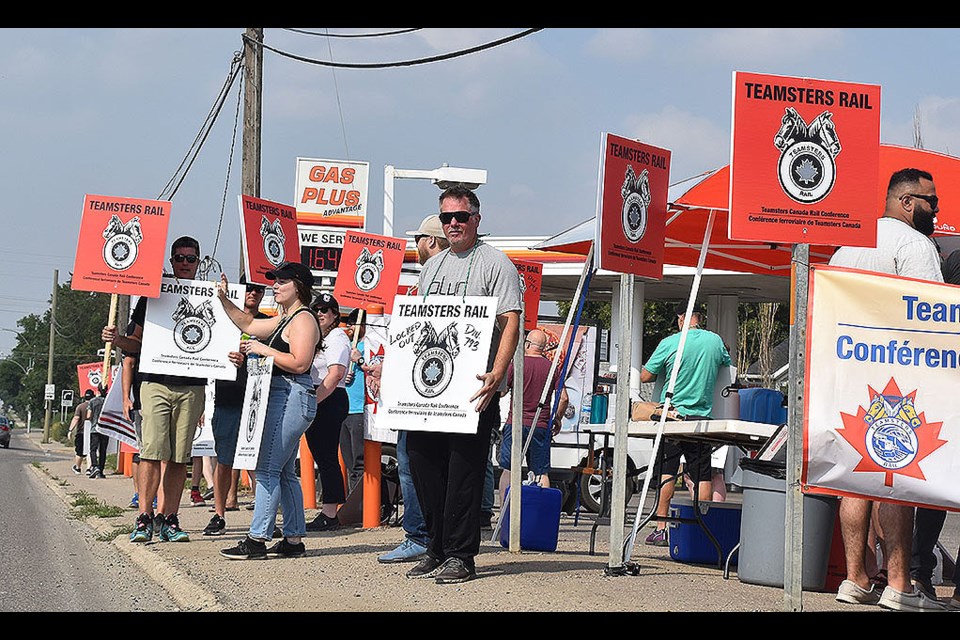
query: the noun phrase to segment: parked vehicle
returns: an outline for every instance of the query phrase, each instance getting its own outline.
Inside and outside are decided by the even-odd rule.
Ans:
[[[7,416],[0,416],[0,445],[4,448],[9,448],[11,437],[11,426]]]

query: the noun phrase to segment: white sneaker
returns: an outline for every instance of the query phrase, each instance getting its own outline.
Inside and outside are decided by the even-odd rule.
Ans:
[[[854,582],[850,580],[844,580],[839,586],[836,600],[843,603],[873,605],[878,603],[881,597],[877,590],[876,585],[871,584],[869,590],[861,588]]]
[[[946,605],[940,601],[930,598],[920,590],[915,588],[912,593],[906,593],[898,591],[888,585],[885,588],[878,603],[880,607],[887,609],[899,611],[914,611],[918,612],[947,611]]]

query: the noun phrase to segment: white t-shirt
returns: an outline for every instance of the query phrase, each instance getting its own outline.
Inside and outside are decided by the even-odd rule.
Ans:
[[[830,265],[842,266],[939,282],[943,282],[940,257],[932,240],[899,219],[888,217],[883,217],[878,220],[877,229],[877,248],[855,247],[840,247],[829,261]]]
[[[331,330],[329,334],[323,338],[324,348],[316,352],[311,368],[311,375],[314,385],[318,386],[326,376],[330,365],[339,364],[345,367],[344,374],[350,363],[351,343],[349,338],[343,329],[338,327]],[[339,382],[337,386],[341,388],[346,388],[345,374]]]

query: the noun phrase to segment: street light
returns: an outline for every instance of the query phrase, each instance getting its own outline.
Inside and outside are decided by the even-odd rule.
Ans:
[[[393,236],[394,192],[394,182],[395,178],[430,179],[441,191],[457,184],[462,184],[468,188],[475,189],[487,181],[487,170],[451,167],[444,163],[441,167],[430,170],[397,169],[391,165],[386,165],[384,169],[384,183],[383,234],[387,236]]]

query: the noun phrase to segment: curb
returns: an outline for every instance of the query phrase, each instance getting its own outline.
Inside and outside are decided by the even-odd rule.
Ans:
[[[148,549],[148,545],[129,543],[120,536],[116,536],[112,542],[113,546],[123,553],[147,575],[156,585],[165,590],[183,611],[208,611],[215,612],[223,610],[215,595],[180,570],[171,565],[157,554]],[[38,461],[29,465],[37,476],[65,505],[69,510],[72,501],[70,496],[63,487],[55,481],[45,461]],[[116,528],[96,517],[80,520],[100,535],[109,535]],[[45,453],[49,450],[31,440],[29,441],[40,451]]]

